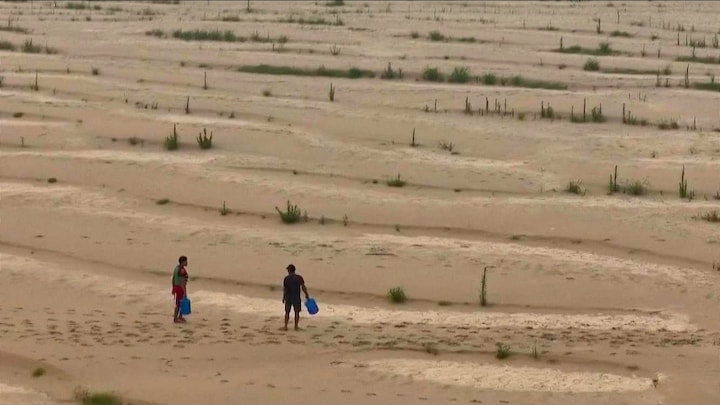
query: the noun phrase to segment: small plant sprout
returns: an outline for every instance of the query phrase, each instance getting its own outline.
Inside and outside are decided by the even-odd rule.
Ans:
[[[226,216],[227,215],[231,212],[229,208],[227,206],[225,201],[224,200],[222,206],[219,211],[222,216]]]
[[[349,219],[347,215],[348,214],[344,214],[342,221],[343,222],[343,226],[347,227],[349,223]]]
[[[329,101],[333,102],[335,98],[335,88],[332,83],[330,83],[329,96]]]
[[[683,166],[681,175],[681,179],[679,185],[679,197],[682,198],[687,198],[688,196],[687,188],[688,188],[687,180],[685,178],[685,168],[683,164]]]
[[[511,349],[509,345],[503,343],[497,342],[499,343],[496,343],[497,350],[496,351],[496,358],[501,360],[506,358],[510,356],[511,354]]]
[[[34,377],[40,377],[44,375],[46,371],[43,367],[38,367],[33,370],[32,375]]]
[[[331,55],[336,56],[340,54],[341,49],[335,43],[330,49],[330,51]]]
[[[288,199],[287,204],[286,211],[282,211],[276,206],[275,208],[279,215],[283,223],[288,224],[292,224],[298,222],[302,215],[300,210],[297,205],[292,205]]]
[[[197,142],[199,147],[204,150],[212,148],[213,144],[213,133],[211,132],[209,136],[208,136],[206,127],[204,128],[202,132],[201,131],[196,139]]]
[[[402,177],[398,173],[397,177],[394,177],[387,180],[387,185],[391,187],[402,187],[406,185],[406,181],[405,180],[400,178]]]
[[[91,70],[92,75],[96,76],[100,74],[100,69],[96,67],[93,67]]]
[[[190,98],[191,97],[187,96],[186,103],[185,112],[186,114],[190,114],[190,110],[189,105]]]
[[[405,292],[403,288],[398,286],[399,287],[394,287],[389,290],[387,296],[390,302],[395,304],[399,304],[407,302],[407,297]]]
[[[585,193],[581,185],[582,184],[581,180],[574,180],[569,182],[565,189],[566,192],[580,195],[584,195]]]
[[[532,358],[537,360],[539,357],[539,353],[537,347],[537,342],[534,342],[531,350],[531,354]]]
[[[614,172],[614,174],[610,175],[610,180],[608,186],[608,194],[612,194],[621,190],[617,182],[617,165],[615,165]]]
[[[176,125],[175,123],[173,127],[173,132],[171,135],[167,136],[164,142],[164,146],[166,150],[172,151],[173,150],[177,150],[179,147],[179,136],[177,132]]]
[[[410,145],[411,147],[415,147],[419,145],[415,143],[415,128],[413,128],[412,135],[411,143]]]

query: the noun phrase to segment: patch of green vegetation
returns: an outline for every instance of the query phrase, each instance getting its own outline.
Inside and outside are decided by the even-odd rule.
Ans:
[[[431,31],[430,33],[429,31],[428,38],[432,41],[443,41],[446,39],[444,35],[438,31]]]
[[[511,349],[509,345],[502,343],[497,343],[496,346],[497,347],[496,354],[496,358],[501,360],[506,358],[510,356],[511,354]]]
[[[16,45],[11,42],[4,40],[0,40],[0,50],[3,50],[14,51],[17,49]]]
[[[695,89],[713,91],[720,91],[720,83],[714,82],[711,82],[707,83],[693,83],[693,86]]]
[[[397,177],[392,178],[388,179],[387,184],[388,186],[393,187],[402,187],[406,185],[406,181],[400,178],[402,177],[398,173]]]
[[[166,36],[163,30],[159,29],[152,29],[154,30],[149,30],[144,33],[149,36],[154,36],[160,38],[162,38]]]
[[[634,35],[624,31],[615,30],[609,35],[612,37],[624,37],[628,38],[633,37],[633,36]]]
[[[515,87],[534,88],[557,90],[562,90],[567,89],[567,85],[559,82],[545,81],[544,80],[526,79],[519,75],[514,75],[509,80],[505,78],[501,79],[501,84]]]
[[[297,205],[292,205],[288,199],[287,204],[286,211],[282,211],[276,206],[275,208],[279,215],[282,222],[286,224],[292,224],[298,222],[302,216],[301,210],[299,209]]]
[[[171,200],[167,198],[163,198],[156,201],[157,206],[158,205],[165,205],[169,203],[170,201]]]
[[[598,60],[594,58],[590,58],[589,60],[588,58],[583,67],[584,71],[599,71],[600,69],[600,65]]]
[[[720,64],[720,57],[714,57],[710,56],[706,57],[690,56],[680,56],[675,59],[676,61],[683,62],[692,62],[708,64]]]
[[[9,25],[5,26],[0,26],[0,31],[11,32],[25,34],[29,33],[30,31],[29,29],[17,26],[14,26]]]
[[[68,2],[65,6],[66,9],[81,10],[90,9],[99,10],[103,8],[99,5],[91,5],[89,1],[86,5],[86,3],[82,2]]]
[[[593,49],[591,48],[584,48],[580,46],[575,45],[567,48],[556,49],[556,53],[557,52],[568,54],[584,54],[597,56],[616,55],[620,53],[610,48],[610,43],[604,42],[599,44],[598,48]]]
[[[34,369],[32,373],[32,376],[37,378],[43,376],[46,372],[46,370],[42,367],[38,367]]]
[[[658,121],[658,128],[662,130],[674,130],[679,129],[679,126],[676,120],[672,119],[664,120],[665,119]]]
[[[444,78],[443,74],[439,71],[437,67],[432,68],[428,67],[426,67],[423,72],[422,78],[426,81],[437,82],[443,82]]]
[[[236,69],[241,72],[250,73],[274,75],[287,75],[310,76],[336,77],[341,78],[349,78],[353,79],[365,77],[371,78],[375,76],[375,73],[369,70],[361,69],[354,67],[346,70],[342,69],[328,69],[323,66],[316,68],[303,68],[283,66],[275,66],[264,64],[259,65],[245,65]]]
[[[179,29],[172,32],[174,33],[171,35],[175,38],[187,41],[213,41],[236,42],[242,42],[246,41],[246,38],[237,36],[233,31],[229,30],[222,31],[220,30],[203,30],[197,29],[184,31]]]
[[[495,74],[491,73],[486,73],[481,76],[479,76],[479,82],[480,82],[486,85],[495,85],[497,82],[497,77]]]
[[[565,189],[566,192],[580,195],[584,195],[585,193],[581,185],[583,183],[579,180],[575,180],[569,182]]]
[[[407,300],[407,296],[403,288],[398,286],[399,287],[394,287],[389,290],[387,296],[390,302],[398,304],[401,303],[405,303]]]
[[[448,82],[453,83],[467,83],[470,79],[470,75],[469,68],[465,66],[460,67],[455,67],[453,71],[448,78]]]
[[[107,392],[100,392],[90,393],[87,389],[80,387],[76,387],[74,394],[75,400],[80,402],[83,405],[122,405],[123,401],[121,397],[116,394]]]
[[[600,70],[602,73],[613,74],[620,74],[643,75],[655,75],[661,72],[657,70],[643,69],[621,68],[608,68]],[[671,73],[666,73],[669,74]]]

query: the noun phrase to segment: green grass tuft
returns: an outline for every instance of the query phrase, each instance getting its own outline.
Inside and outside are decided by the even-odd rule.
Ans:
[[[706,57],[688,56],[680,56],[675,59],[676,61],[681,62],[691,62],[709,64],[720,64],[720,57],[716,57],[710,56]]]
[[[38,367],[33,370],[32,375],[34,377],[39,377],[43,376],[46,372],[46,370],[42,367]]]
[[[511,349],[509,345],[502,343],[497,343],[496,358],[501,360],[507,358],[511,355]]]
[[[588,71],[599,71],[600,69],[600,65],[598,60],[594,58],[589,58],[585,63],[583,67],[583,70]]]
[[[580,195],[584,195],[585,193],[581,185],[583,183],[579,180],[575,180],[569,182],[565,189],[566,192]]]
[[[658,122],[658,128],[662,130],[674,130],[679,129],[679,126],[676,120],[672,119],[666,120],[663,119]]]
[[[693,83],[693,87],[696,89],[703,90],[712,91],[716,91],[720,92],[720,83],[718,82],[711,82],[707,83]]]
[[[639,180],[635,180],[627,182],[623,188],[623,193],[636,196],[645,195],[648,191],[647,187],[644,183]]]
[[[287,204],[286,211],[282,211],[276,206],[275,208],[279,215],[282,222],[286,224],[292,224],[298,222],[302,216],[301,210],[299,209],[297,205],[292,205],[288,199]]]
[[[375,77],[375,73],[369,70],[361,69],[353,67],[347,70],[341,69],[329,69],[322,66],[315,68],[303,68],[283,66],[275,66],[264,64],[259,65],[244,65],[236,69],[241,72],[250,73],[274,75],[286,75],[309,76],[335,77],[340,78],[349,78],[353,79],[365,77],[371,78]]]
[[[444,35],[438,31],[432,31],[428,34],[428,38],[432,41],[443,41],[446,39]]]
[[[389,290],[387,296],[390,301],[390,302],[398,304],[407,302],[407,297],[405,292],[403,288],[398,286],[399,287],[394,287]]]
[[[486,73],[479,77],[479,81],[484,84],[487,85],[495,85],[497,82],[497,77],[495,74],[491,73]]]
[[[213,133],[211,132],[209,136],[208,136],[206,128],[204,128],[202,132],[201,131],[196,139],[196,140],[199,147],[204,150],[213,148]]]
[[[233,31],[229,30],[222,31],[218,30],[203,30],[197,29],[184,31],[179,29],[172,32],[174,33],[171,35],[175,38],[187,41],[213,41],[236,42],[244,42],[246,38],[237,36]]]
[[[397,177],[391,178],[387,180],[387,185],[391,187],[402,187],[406,185],[406,181],[400,178],[402,177],[398,173]]]
[[[576,45],[570,47],[554,50],[557,52],[568,54],[583,54],[599,56],[620,54],[614,50],[613,50],[607,42],[603,42],[599,44],[598,48],[593,49],[591,48],[585,48]]]
[[[122,405],[123,401],[121,397],[116,394],[108,392],[99,392],[91,393],[86,389],[79,387],[75,389],[74,397],[78,401],[83,405]]]
[[[448,79],[448,82],[453,83],[467,83],[470,79],[470,73],[468,67],[463,66],[461,67],[455,67]]]
[[[0,43],[0,50],[14,51],[17,49],[16,45],[11,42],[5,40],[1,40]]]
[[[423,72],[422,76],[424,81],[439,82],[443,82],[444,80],[444,76],[435,66],[434,68],[426,67]]]

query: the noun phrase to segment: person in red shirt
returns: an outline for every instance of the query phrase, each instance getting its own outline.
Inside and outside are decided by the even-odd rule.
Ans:
[[[171,281],[172,283],[172,289],[171,293],[175,296],[175,305],[173,318],[175,323],[184,323],[186,321],[180,312],[180,304],[183,298],[186,297],[186,288],[189,276],[186,268],[188,263],[188,260],[186,256],[181,256],[178,261],[178,265],[175,267]]]

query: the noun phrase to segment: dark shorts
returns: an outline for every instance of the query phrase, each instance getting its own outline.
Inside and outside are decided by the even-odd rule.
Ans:
[[[295,312],[301,312],[301,302],[298,298],[298,300],[286,300],[285,305],[285,312],[288,313],[291,311],[291,308],[294,308]]]

